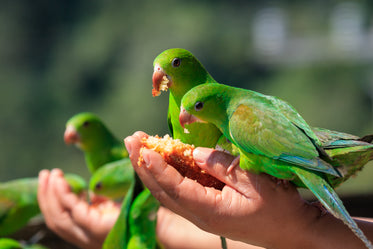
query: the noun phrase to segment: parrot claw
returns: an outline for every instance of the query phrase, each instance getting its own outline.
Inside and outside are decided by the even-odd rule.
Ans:
[[[282,185],[283,186],[286,188],[290,187],[289,186],[289,181],[284,179],[280,179],[275,177],[272,177],[273,181],[275,181],[277,185],[278,186]]]
[[[240,160],[240,156],[237,156],[237,158],[236,156],[228,167],[227,172],[228,174],[232,172],[235,167],[239,165]]]
[[[319,209],[321,213],[320,212],[320,217],[322,217],[328,213],[328,210],[320,203],[322,202],[316,201],[312,202],[310,204],[315,207]]]

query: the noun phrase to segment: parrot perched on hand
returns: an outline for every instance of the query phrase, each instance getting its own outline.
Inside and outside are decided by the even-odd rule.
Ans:
[[[38,178],[23,178],[0,183],[0,236],[5,236],[15,232],[27,224],[28,221],[40,213],[40,211],[37,199]],[[86,182],[80,177],[73,174],[65,174],[64,178],[66,179],[74,193],[78,194],[86,188]]]
[[[104,124],[97,115],[89,112],[85,112],[77,114],[70,118],[66,124],[66,129],[64,135],[65,144],[76,144],[84,153],[87,166],[92,175],[89,185],[90,190],[99,195],[112,199],[120,199],[125,195],[133,179],[133,170],[132,165],[128,157],[128,153],[123,142],[116,138],[112,133]]]
[[[92,174],[100,167],[106,163],[122,159],[129,156],[123,142],[116,138],[114,136],[103,123],[95,114],[87,112],[77,114],[68,120],[66,124],[66,129],[64,135],[65,144],[76,144],[84,153],[87,166],[89,170]]]
[[[217,83],[193,54],[185,49],[177,48],[166,50],[157,56],[154,61],[153,86],[153,96],[158,96],[163,91],[170,90],[169,98],[168,121],[171,134],[175,139],[179,139],[183,142],[203,147],[215,147],[226,151],[234,155],[238,155],[238,149],[228,140],[222,134],[217,128],[210,124],[204,123],[195,123],[185,126],[190,133],[184,133],[184,128],[180,125],[179,120],[180,106],[182,97],[191,89],[196,86],[205,83]],[[348,134],[315,127],[312,129],[321,142],[322,146],[330,157],[340,162],[338,166],[343,165],[342,172],[349,172],[341,178],[334,179],[336,185],[341,183],[358,171],[372,158],[372,154],[369,143],[373,140],[373,136],[362,138]]]
[[[128,157],[123,159],[108,163],[97,169],[90,179],[89,185],[89,189],[94,193],[100,196],[104,196],[113,200],[119,199],[125,196],[130,186],[134,179],[134,172],[131,161]]]
[[[153,96],[158,96],[163,91],[170,90],[169,99],[168,118],[168,122],[171,135],[174,139],[180,139],[183,143],[194,144],[195,146],[208,147],[215,147],[218,140],[222,134],[214,125],[201,123],[188,125],[187,128],[190,133],[184,133],[184,129],[180,124],[178,120],[181,100],[185,93],[195,86],[200,84],[216,82],[199,61],[187,50],[178,48],[168,49],[157,56],[154,61],[154,72],[152,78],[153,84],[153,88],[152,92]]]
[[[168,121],[170,132],[174,139],[179,139],[183,142],[197,146],[206,147],[215,147],[226,151],[234,155],[239,155],[239,149],[227,139],[217,127],[211,124],[205,123],[200,123],[184,124],[188,132],[180,125],[179,118],[181,99],[189,90],[198,85],[206,83],[217,83],[204,67],[192,53],[184,49],[178,48],[166,50],[157,56],[154,62],[153,85],[152,96],[159,96],[162,91],[170,90],[169,98]],[[334,185],[338,185],[349,178],[352,175],[363,167],[372,154],[369,150],[369,144],[359,141],[358,137],[343,133],[341,133],[319,128],[313,128],[316,135],[322,137],[320,139],[327,152],[330,157],[335,158],[341,162],[339,165],[343,165],[343,172],[348,172],[342,177],[328,176]],[[345,144],[341,148],[340,144]]]
[[[84,112],[86,113],[80,113],[72,117],[67,123],[64,137],[66,144],[76,144],[84,153],[87,165],[92,175],[89,186],[94,193],[100,195],[113,199],[117,199],[126,196],[122,203],[121,211],[117,221],[104,242],[104,248],[110,249],[123,248],[127,248],[129,240],[126,235],[129,230],[129,221],[130,209],[133,203],[137,208],[140,205],[136,201],[137,196],[144,188],[141,181],[137,178],[135,180],[135,174],[133,169],[123,142],[113,136],[100,119],[95,114]],[[132,229],[137,229],[138,231],[155,230],[155,223],[142,224],[141,222],[137,222]],[[130,184],[142,187],[138,190],[140,187],[136,187],[136,191],[131,189]],[[153,238],[149,235],[148,241]],[[148,225],[153,226],[149,228]]]
[[[284,101],[276,97],[268,96],[252,91],[215,83],[200,85],[192,89],[183,97],[179,119],[181,126],[191,123],[207,122],[216,125],[228,140],[232,142],[240,151],[240,167],[254,173],[266,173],[280,179],[289,180],[297,186],[308,188],[318,199],[328,211],[341,220],[363,241],[368,248],[372,249],[373,246],[348,213],[340,199],[331,186],[327,176],[339,177],[343,175],[331,164],[336,163],[327,153],[318,137],[296,110]],[[228,171],[237,165],[238,161],[234,160]],[[369,148],[373,151],[373,145],[366,143]]]
[[[181,100],[185,93],[195,86],[205,83],[212,83],[216,82],[195,56],[190,52],[184,49],[178,48],[172,48],[164,51],[156,57],[153,63],[154,69],[152,80],[153,83],[152,96],[158,96],[164,91],[170,90],[169,98],[168,119],[168,124],[171,135],[174,139],[179,139],[182,143],[192,144],[196,146],[215,148],[218,141],[223,135],[216,126],[205,123],[196,123],[187,126],[188,133],[184,133],[185,129],[180,124],[178,119],[180,111]],[[226,248],[226,243],[225,238],[221,237],[222,243],[222,249]],[[229,146],[225,140],[222,140],[222,147]]]

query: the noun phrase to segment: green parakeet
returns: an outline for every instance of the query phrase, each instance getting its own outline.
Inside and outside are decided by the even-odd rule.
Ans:
[[[188,50],[177,48],[165,50],[154,59],[153,88],[153,96],[158,96],[163,91],[170,90],[169,100],[168,119],[169,128],[173,138],[179,139],[185,143],[194,144],[195,146],[216,147],[227,151],[234,155],[238,155],[238,149],[233,146],[231,142],[224,137],[220,131],[210,124],[202,123],[195,123],[185,126],[190,133],[184,133],[184,129],[179,122],[179,117],[181,100],[185,93],[195,86],[205,83],[217,83],[199,61]],[[358,137],[348,134],[320,128],[312,128],[324,148],[330,157],[337,159],[345,168],[339,171],[349,172],[349,174],[344,174],[343,178],[334,179],[338,184],[342,182],[361,168],[373,154],[369,151],[370,145],[366,143]],[[373,139],[371,136],[370,141]]]
[[[148,249],[157,248],[156,225],[157,221],[156,219],[159,206],[159,202],[153,197],[148,189],[144,189],[134,200],[129,211],[129,229],[130,235],[127,247],[127,249],[138,249],[136,248]]]
[[[158,201],[151,195],[149,190],[144,188],[139,178],[135,175],[135,181],[133,181],[122,204],[120,214],[113,228],[109,233],[103,244],[103,249],[131,249],[142,248],[147,249],[162,248],[156,240],[156,215],[159,205]]]
[[[127,193],[122,205],[121,212],[115,225],[109,234],[104,244],[104,248],[127,248],[129,238],[124,235],[129,228],[128,217],[130,208],[133,202],[140,191],[128,190],[130,183],[142,185],[140,180],[133,182],[134,176],[134,172],[130,161],[123,142],[113,136],[100,119],[95,114],[87,113],[80,113],[72,117],[67,123],[64,137],[66,144],[76,144],[84,153],[87,165],[91,173],[93,174],[90,180],[90,189],[97,194],[115,199],[123,197]],[[140,227],[144,224],[133,224],[134,228],[140,231],[148,229],[148,227]],[[136,203],[136,208],[140,205]],[[155,228],[155,224],[151,224]]]
[[[114,137],[114,136],[103,123],[95,114],[87,112],[80,113],[70,118],[66,124],[66,129],[64,135],[64,139],[67,144],[75,144],[83,151],[88,169],[92,174],[100,167],[106,163],[122,159],[123,158],[128,157],[128,153],[122,141]]]
[[[0,236],[5,236],[15,232],[27,224],[28,221],[33,217],[41,213],[38,205],[37,196],[38,178],[23,178],[0,183]],[[73,192],[79,193],[86,188],[86,184],[84,180],[78,176],[73,174],[66,174],[65,178],[68,182]]]
[[[131,161],[128,157],[123,159],[119,160],[106,164],[95,171],[90,180],[89,188],[92,192],[98,195],[107,197],[114,200],[119,199],[125,196],[130,186],[134,179],[134,172]]]
[[[92,174],[89,185],[90,190],[99,195],[105,196],[112,199],[118,199],[123,197],[126,193],[133,179],[133,169],[123,142],[116,138],[112,133],[94,113],[84,112],[75,115],[67,121],[64,139],[67,144],[76,144],[84,153],[87,166]]]
[[[154,59],[153,87],[152,94],[156,96],[160,95],[162,91],[170,90],[169,98],[168,119],[169,128],[173,138],[178,139],[185,143],[192,144],[196,146],[209,147],[215,147],[226,151],[234,155],[239,155],[239,149],[232,144],[215,126],[207,123],[193,123],[185,126],[189,133],[184,133],[185,129],[180,125],[179,120],[180,107],[182,98],[189,90],[198,85],[206,83],[217,83],[206,70],[202,64],[188,50],[177,48],[165,50]],[[333,175],[326,175],[335,186],[340,184],[356,172],[360,170],[372,156],[369,144],[361,142],[358,137],[347,134],[331,131],[319,128],[312,128],[321,141],[324,148],[329,156],[339,161],[340,171],[346,173],[341,177],[337,177]]]
[[[240,167],[255,173],[267,173],[277,178],[292,181],[296,186],[308,188],[320,201],[328,211],[348,225],[353,232],[363,241],[368,248],[373,248],[373,246],[350,216],[336,193],[331,186],[327,176],[340,177],[341,173],[332,165],[333,161],[322,147],[321,141],[295,109],[285,102],[275,97],[265,95],[252,91],[215,83],[197,86],[184,95],[179,118],[181,125],[196,122],[206,122],[216,125],[228,140],[238,147],[240,154]]]
[[[135,194],[139,194],[138,190],[135,190],[136,181],[133,181],[122,203],[120,213],[114,226],[110,231],[108,235],[105,240],[102,249],[126,249],[130,237],[129,232],[129,226],[128,219],[129,211],[134,199]]]
[[[186,126],[190,133],[184,133],[184,129],[180,124],[178,120],[180,109],[181,100],[185,93],[195,86],[205,83],[216,82],[199,61],[188,51],[184,49],[176,48],[174,49],[168,49],[157,56],[154,61],[154,71],[152,79],[153,83],[153,96],[158,96],[163,91],[170,90],[169,98],[168,121],[170,131],[173,138],[178,139],[185,143],[192,144],[196,146],[209,147],[214,147],[222,134],[214,125],[197,123]]]
[[[222,133],[213,125],[205,123],[196,123],[187,125],[188,133],[184,133],[185,129],[180,124],[178,119],[180,111],[181,100],[185,93],[195,86],[205,83],[211,83],[216,82],[195,56],[190,52],[184,49],[178,48],[172,48],[164,51],[156,57],[153,63],[154,69],[152,80],[153,83],[152,96],[159,96],[163,90],[164,91],[170,90],[169,98],[168,121],[169,129],[172,137],[185,143],[203,147],[215,147],[220,137],[222,137]],[[225,240],[222,236],[222,247],[226,248],[225,244],[226,244]],[[228,142],[224,140],[219,140],[223,143],[223,147],[230,145],[224,145]]]

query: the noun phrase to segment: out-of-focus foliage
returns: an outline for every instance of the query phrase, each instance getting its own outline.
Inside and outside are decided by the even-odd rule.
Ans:
[[[137,130],[160,135],[167,133],[167,93],[156,99],[151,96],[152,61],[163,50],[173,47],[181,47],[192,51],[218,81],[275,95],[287,100],[313,125],[362,135],[373,132],[373,80],[372,67],[373,55],[368,44],[373,44],[372,4],[368,1],[354,1],[353,5],[339,1],[277,1],[276,5],[243,1],[175,1],[169,0],[149,1],[89,1],[85,0],[53,1],[0,1],[0,181],[29,176],[36,176],[40,169],[58,167],[71,172],[88,175],[81,152],[63,144],[64,123],[73,115],[82,111],[90,111],[99,115],[118,137],[124,138]],[[347,42],[339,44],[333,37],[343,37],[343,33],[338,28],[340,16],[347,15],[346,30],[360,31],[362,42],[351,40],[346,32]]]

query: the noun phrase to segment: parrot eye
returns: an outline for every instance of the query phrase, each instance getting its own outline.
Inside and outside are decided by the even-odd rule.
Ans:
[[[96,190],[100,190],[102,187],[102,183],[100,182],[96,184],[95,188]]]
[[[202,110],[203,106],[204,106],[203,102],[198,101],[197,103],[196,101],[196,104],[194,106],[195,111],[199,111]]]
[[[175,67],[179,67],[181,62],[182,61],[178,58],[174,58],[172,61],[172,66]]]
[[[86,121],[83,123],[83,127],[88,127],[90,124],[90,122]]]

